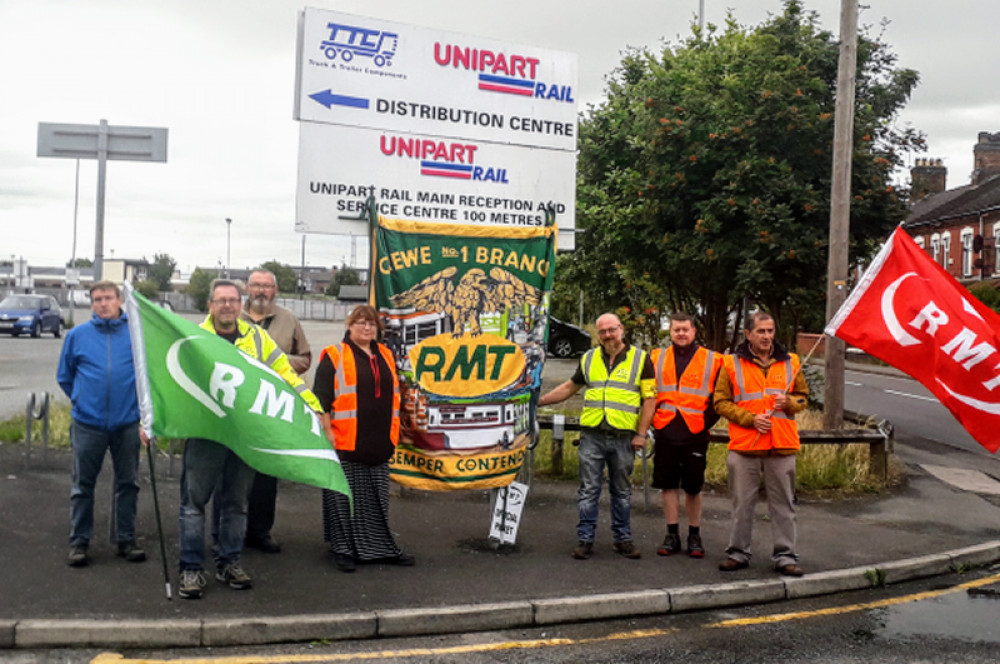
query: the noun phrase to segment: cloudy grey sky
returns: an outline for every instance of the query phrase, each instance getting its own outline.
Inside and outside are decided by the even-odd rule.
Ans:
[[[159,251],[172,255],[183,272],[226,262],[226,217],[232,218],[231,263],[236,268],[271,260],[298,265],[303,237],[294,231],[298,130],[293,113],[297,12],[307,4],[300,0],[0,0],[0,258],[23,257],[35,265],[63,265],[72,252],[75,161],[36,158],[37,124],[43,122],[153,126],[169,128],[168,163],[109,162],[104,256],[151,259]],[[601,100],[605,80],[627,46],[656,46],[688,34],[698,12],[699,0],[337,0],[312,6],[579,54],[579,108]],[[968,183],[977,132],[1000,130],[1000,97],[987,73],[998,70],[999,50],[994,42],[995,3],[984,0],[954,0],[948,3],[917,3],[910,0],[871,0],[861,11],[861,23],[876,26],[888,18],[885,37],[899,55],[899,65],[920,71],[922,82],[900,122],[926,131],[930,149],[924,156],[942,158],[949,171],[949,187]],[[96,161],[81,161],[77,256],[94,256]],[[705,0],[707,22],[722,24],[729,8],[741,24],[752,25],[781,10],[781,0]],[[350,240],[335,236],[308,234],[305,244],[307,265],[331,265],[350,260]],[[806,0],[828,29],[838,32],[840,0]],[[367,262],[363,244],[358,259]]]

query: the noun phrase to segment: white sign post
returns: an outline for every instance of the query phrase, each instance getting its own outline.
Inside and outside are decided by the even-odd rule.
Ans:
[[[383,215],[411,219],[496,225],[544,225],[544,209],[552,205],[560,228],[559,249],[574,248],[577,59],[576,55],[331,11],[306,8],[300,16],[295,118],[300,121],[300,154],[296,225],[298,231],[343,234],[366,232],[367,228],[341,217],[358,217],[366,197],[373,195]]]
[[[504,544],[514,545],[529,487],[525,484],[514,481],[506,487],[497,490],[497,497],[491,515],[491,525],[489,538]]]
[[[95,254],[93,264],[93,282],[102,280],[106,168],[106,161],[113,160],[167,162],[167,129],[155,127],[112,126],[102,119],[99,125],[61,124],[40,122],[38,128],[37,157],[44,157],[97,159],[98,164],[97,201],[95,239]]]

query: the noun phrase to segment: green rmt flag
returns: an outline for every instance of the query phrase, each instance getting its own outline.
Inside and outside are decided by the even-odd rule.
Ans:
[[[149,437],[172,438],[198,437],[216,441],[228,447],[255,470],[274,476],[351,495],[337,455],[324,433],[318,416],[296,391],[268,366],[250,357],[222,338],[151,303],[126,283],[125,297],[137,377],[137,388],[143,428]]]

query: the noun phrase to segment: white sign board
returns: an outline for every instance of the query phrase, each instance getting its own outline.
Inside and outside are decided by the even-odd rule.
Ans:
[[[105,160],[115,160],[167,162],[167,128],[106,125],[106,141],[102,144],[102,125],[63,124],[40,122],[38,128],[37,157],[49,157],[98,159],[103,151]]]
[[[374,195],[380,213],[388,217],[444,222],[521,226],[544,226],[546,206],[554,206],[557,222],[562,228],[574,218],[575,184],[572,178],[552,175],[575,172],[575,156],[572,152],[526,148],[501,144],[311,123],[300,123],[300,136],[296,231],[320,233],[345,233],[345,222],[337,217],[359,216],[367,196]],[[356,233],[366,233],[364,225],[351,229]],[[559,236],[559,247],[564,248],[563,239],[573,240]]]
[[[522,483],[512,482],[511,484],[497,491],[497,499],[491,515],[491,526],[489,538],[497,540],[503,543],[514,544],[521,518],[529,486]]]
[[[577,141],[577,55],[331,11],[307,8],[301,13],[295,118],[302,121],[329,123],[573,151]]]

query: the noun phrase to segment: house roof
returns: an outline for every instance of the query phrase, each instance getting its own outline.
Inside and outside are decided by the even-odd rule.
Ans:
[[[969,185],[934,194],[914,204],[908,217],[904,224],[904,228],[911,229],[922,226],[930,225],[987,211],[1000,209],[1000,176],[995,176],[978,185]]]

